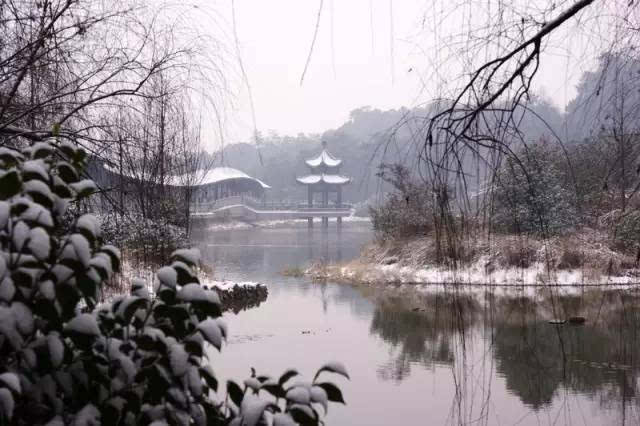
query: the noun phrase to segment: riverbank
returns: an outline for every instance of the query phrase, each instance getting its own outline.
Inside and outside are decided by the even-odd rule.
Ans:
[[[531,237],[499,236],[471,241],[460,251],[465,254],[454,262],[450,259],[437,261],[439,257],[434,238],[428,236],[390,241],[375,241],[364,248],[359,258],[339,264],[315,264],[304,273],[316,279],[371,285],[406,284],[418,284],[434,286],[450,285],[469,286],[525,287],[564,286],[568,287],[599,286],[629,287],[640,283],[640,270],[633,256],[614,250],[607,245],[605,235],[592,230],[566,236],[543,240]]]

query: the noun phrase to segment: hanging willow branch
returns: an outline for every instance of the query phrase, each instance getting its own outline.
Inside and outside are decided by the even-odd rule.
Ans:
[[[549,22],[545,23],[538,32],[502,56],[487,62],[473,72],[469,81],[459,93],[457,97],[443,110],[439,112],[429,120],[426,133],[425,146],[432,146],[436,132],[444,131],[448,136],[448,143],[455,143],[461,140],[474,140],[474,131],[478,126],[479,117],[482,113],[492,109],[500,98],[518,82],[517,86],[509,108],[512,112],[519,104],[523,97],[529,93],[531,83],[538,70],[542,41],[554,31],[560,27],[582,10],[592,4],[595,0],[580,0]],[[512,66],[516,68],[507,74],[505,80],[497,83],[497,76]],[[469,105],[464,105],[464,99],[472,100]]]
[[[300,85],[302,86],[309,64],[311,59],[316,41],[320,23],[321,15],[323,7],[323,0],[321,0],[318,11],[316,23],[313,36],[312,41],[307,58],[300,81]]]

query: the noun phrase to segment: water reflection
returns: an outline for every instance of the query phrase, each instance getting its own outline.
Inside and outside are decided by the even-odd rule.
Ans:
[[[538,308],[537,304],[530,301],[519,301],[520,309],[512,312],[510,321],[500,321],[495,324],[495,354],[498,372],[506,378],[507,388],[519,396],[524,403],[536,408],[550,404],[555,394],[561,390],[599,396],[605,405],[616,400],[630,401],[637,396],[638,368],[637,362],[639,322],[637,300],[617,292],[600,294],[600,301],[609,300],[597,322],[593,321],[581,326],[570,325],[554,326],[538,319],[531,312]],[[567,300],[559,297],[559,302],[569,304],[577,300]],[[579,301],[588,304],[588,299],[597,295],[589,295]],[[586,310],[594,311],[595,306],[584,306]]]
[[[556,290],[543,290],[530,297],[496,295],[492,292],[441,291],[435,294],[430,288],[395,288],[385,291],[341,284],[312,282],[306,277],[283,277],[280,272],[289,267],[305,267],[313,263],[352,259],[372,236],[366,228],[345,226],[341,235],[333,228],[268,229],[204,233],[199,243],[206,261],[224,278],[261,281],[269,287],[269,298],[259,307],[228,318],[232,335],[218,360],[230,377],[243,378],[252,366],[273,374],[290,367],[309,372],[328,359],[339,359],[347,365],[354,380],[343,384],[348,405],[330,409],[328,424],[423,424],[427,419],[433,424],[511,424],[528,425],[551,424],[640,424],[638,342],[640,323],[639,297],[632,292],[587,291],[571,296],[560,296]],[[578,315],[585,316],[586,325],[549,325],[549,318],[565,318]]]
[[[478,315],[479,305],[473,297],[446,293],[419,297],[390,297],[379,302],[373,316],[370,329],[372,334],[379,336],[396,349],[392,359],[378,369],[378,376],[386,380],[401,381],[411,373],[411,365],[417,363],[430,368],[435,364],[451,364],[454,359],[452,348],[452,340],[457,336],[466,334],[467,330],[475,323]]]
[[[357,256],[363,244],[371,239],[368,225],[352,225],[347,228],[338,229],[331,222],[329,229],[317,226],[310,229],[306,227],[288,228],[264,228],[211,231],[200,229],[193,233],[193,242],[200,247],[204,260],[214,266],[218,275],[234,277],[238,275],[245,279],[250,278],[260,281],[271,280],[283,277],[279,274],[288,267],[307,267],[311,263],[339,263]]]
[[[437,365],[452,366],[456,387],[474,376],[472,369],[460,365],[473,360],[478,348],[489,348],[491,359],[482,356],[483,368],[495,369],[498,377],[504,378],[507,391],[519,398],[521,402],[535,411],[544,410],[565,394],[581,394],[597,399],[602,406],[619,405],[627,410],[631,405],[637,415],[639,383],[639,362],[640,311],[638,296],[617,292],[593,292],[580,296],[560,296],[532,298],[453,293],[423,295],[413,292],[400,296],[384,297],[378,301],[371,322],[370,333],[383,339],[393,349],[391,359],[378,367],[377,374],[381,379],[400,382],[410,377],[413,367],[432,368]],[[589,315],[586,325],[551,325],[547,320],[551,311],[566,317],[581,312]],[[455,405],[466,399],[473,400],[474,395],[464,395],[464,389],[457,387]],[[468,389],[472,394],[487,383],[480,383]],[[459,420],[471,413],[456,413]]]

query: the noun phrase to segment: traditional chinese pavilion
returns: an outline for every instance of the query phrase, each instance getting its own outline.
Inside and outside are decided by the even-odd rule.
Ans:
[[[321,154],[311,159],[305,161],[310,170],[310,174],[296,179],[299,183],[308,187],[308,208],[311,209],[319,207],[324,209],[332,207],[342,208],[342,187],[351,181],[350,177],[346,177],[339,174],[342,160],[335,157],[327,150],[327,144],[323,140]],[[314,194],[320,193],[322,197],[320,205],[314,203]],[[322,217],[322,223],[324,227],[328,226],[328,217]],[[335,202],[330,204],[329,198],[331,194],[335,194]],[[313,217],[308,217],[310,227],[313,223]],[[343,218],[337,217],[338,224],[341,224]]]

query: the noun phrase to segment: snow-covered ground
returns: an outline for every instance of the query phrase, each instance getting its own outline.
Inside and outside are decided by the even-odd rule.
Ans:
[[[396,264],[375,264],[356,261],[341,265],[315,265],[305,272],[315,278],[374,285],[378,284],[407,285],[417,286],[429,291],[454,287],[465,288],[495,288],[499,292],[535,293],[541,289],[552,288],[565,293],[575,292],[585,288],[594,288],[621,289],[640,288],[640,278],[631,276],[613,276],[595,275],[591,269],[576,269],[548,271],[544,264],[537,262],[526,268],[502,268],[489,271],[485,270],[486,259],[482,258],[469,266],[451,270],[442,267],[432,266],[420,268]]]
[[[262,284],[255,282],[248,281],[246,282],[219,281],[215,280],[203,280],[203,285],[215,288],[221,291],[230,291],[237,287],[248,289],[253,289],[257,287],[262,285]]]

